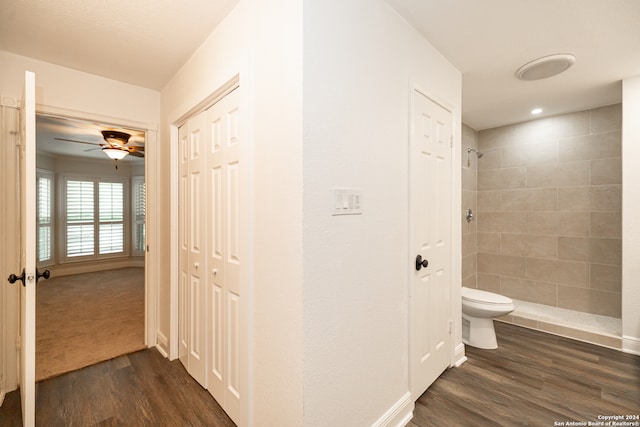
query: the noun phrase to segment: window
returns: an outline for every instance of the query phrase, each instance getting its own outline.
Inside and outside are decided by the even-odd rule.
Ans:
[[[65,228],[66,236],[64,252],[66,260],[92,257],[111,256],[125,253],[124,216],[124,182],[100,180],[96,178],[87,179],[65,177],[64,181],[65,201],[64,208]]]
[[[37,245],[37,261],[38,265],[47,265],[53,263],[53,223],[54,199],[53,186],[54,174],[48,171],[38,170],[36,175],[37,183],[37,205],[36,209]]]
[[[144,177],[132,177],[132,213],[133,235],[133,256],[143,256],[145,251],[146,232],[145,228],[146,210],[146,187]]]

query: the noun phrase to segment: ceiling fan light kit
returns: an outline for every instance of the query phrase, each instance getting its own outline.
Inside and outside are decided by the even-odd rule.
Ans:
[[[114,160],[120,160],[122,159],[129,154],[127,150],[123,149],[110,147],[106,147],[101,150],[110,158]]]

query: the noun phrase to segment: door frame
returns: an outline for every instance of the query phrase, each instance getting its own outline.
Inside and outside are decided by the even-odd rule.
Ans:
[[[157,329],[158,291],[157,269],[160,263],[157,245],[158,230],[157,225],[157,199],[158,143],[158,123],[145,123],[129,119],[109,116],[41,104],[36,104],[36,114],[51,115],[63,118],[97,122],[125,128],[140,130],[145,132],[145,159],[146,213],[146,250],[144,263],[145,275],[145,339],[145,347],[155,346]]]
[[[157,132],[157,124],[140,122],[36,103],[36,114],[52,115],[65,118],[92,121],[137,129],[145,131],[145,182],[147,186],[147,212],[153,212],[146,217],[147,245],[152,250],[146,250],[145,259],[145,346],[148,347],[156,344],[157,318],[158,306],[157,302],[158,288],[157,271],[159,264],[157,245],[157,189],[156,180],[158,167]],[[15,389],[19,366],[15,352],[10,343],[15,342],[19,325],[18,313],[16,309],[19,299],[18,287],[12,290],[3,284],[1,301],[2,305],[4,327],[2,333],[3,342],[8,344],[7,349],[0,354],[3,359],[3,380],[0,384],[0,404],[6,391]],[[13,176],[17,179],[14,159],[17,154],[16,145],[6,143],[2,154],[3,165],[6,176]],[[20,241],[19,228],[15,224],[19,219],[18,215],[14,215],[5,222],[10,222],[15,232],[11,233],[11,228],[3,223],[5,235],[4,249],[12,248]],[[5,250],[6,255],[2,261],[4,272],[16,269],[12,266],[19,264],[19,259]],[[14,129],[6,123],[3,116],[3,131],[5,140],[13,136]],[[17,182],[6,181],[4,191],[8,195]],[[3,99],[2,112],[8,107],[16,111],[12,114],[18,115],[17,105],[7,105]],[[6,206],[8,203],[5,199],[2,203]],[[12,126],[17,126],[17,119]]]
[[[412,336],[413,332],[412,287],[412,280],[415,267],[415,255],[412,244],[411,197],[411,134],[413,127],[413,115],[415,108],[415,91],[420,93],[449,112],[452,120],[451,183],[451,210],[452,214],[450,267],[451,275],[451,304],[450,311],[452,323],[452,334],[449,367],[461,365],[466,359],[464,355],[464,346],[461,335],[461,217],[454,213],[461,212],[461,147],[461,129],[460,110],[453,104],[436,95],[431,91],[427,90],[415,81],[410,81],[409,88],[408,131],[407,140],[407,252],[406,256],[407,274],[408,339],[409,365],[409,391],[413,394],[414,374],[414,362]],[[412,396],[414,401],[420,396]]]

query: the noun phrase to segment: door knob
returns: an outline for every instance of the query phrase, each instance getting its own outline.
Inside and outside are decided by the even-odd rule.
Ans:
[[[40,278],[49,279],[50,277],[50,271],[48,270],[44,270],[41,274],[37,268],[36,270],[36,283]]]
[[[194,262],[194,268],[197,269],[199,268],[199,264],[198,262]]]
[[[24,287],[25,283],[25,271],[23,268],[21,275],[19,276],[14,275],[16,274],[11,274],[8,278],[8,282],[12,284],[14,284],[17,280],[22,281]]]
[[[424,261],[421,255],[417,255],[415,263],[416,272],[422,269],[423,268],[427,268],[429,263],[428,260],[424,259]]]

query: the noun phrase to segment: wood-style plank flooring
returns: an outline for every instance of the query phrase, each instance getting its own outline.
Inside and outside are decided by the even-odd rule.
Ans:
[[[437,426],[554,426],[555,422],[580,421],[597,421],[597,415],[640,415],[640,357],[514,326],[496,322],[499,348],[495,350],[466,349],[469,360],[460,367],[448,370],[418,399],[410,427]],[[36,425],[45,426],[230,426],[234,425],[210,395],[191,378],[178,361],[169,362],[154,349],[148,349],[38,383]],[[0,411],[0,426],[21,426],[20,399],[18,391],[8,394]]]
[[[495,350],[481,350],[466,346],[467,361],[461,367],[448,370],[418,399],[410,427],[439,426],[553,426],[567,421],[598,422],[598,415],[640,415],[640,357],[495,321],[499,348]]]
[[[186,371],[178,360],[170,362],[154,349],[146,349],[37,383],[36,414],[36,425],[49,427],[66,426],[200,426],[224,427],[235,425],[208,392],[201,387]],[[0,426],[22,426],[19,390],[8,394],[0,411]]]

